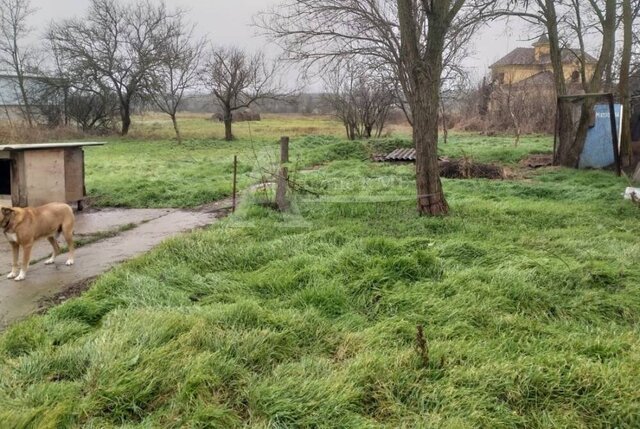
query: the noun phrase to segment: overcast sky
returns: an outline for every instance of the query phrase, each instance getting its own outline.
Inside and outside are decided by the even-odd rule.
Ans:
[[[269,49],[272,53],[274,48],[267,48],[265,40],[255,35],[256,30],[250,26],[253,15],[273,4],[277,4],[281,0],[165,0],[169,8],[180,7],[189,11],[189,18],[197,24],[198,33],[207,34],[214,43],[222,45],[235,44],[251,49],[258,50]],[[530,46],[532,42],[525,39],[523,26],[514,20],[509,26],[502,22],[479,33],[474,42],[477,53],[466,62],[475,80],[480,78],[488,72],[487,67],[518,46]],[[43,32],[51,21],[83,14],[88,7],[89,0],[32,0],[32,5],[38,9],[33,22],[34,26]]]

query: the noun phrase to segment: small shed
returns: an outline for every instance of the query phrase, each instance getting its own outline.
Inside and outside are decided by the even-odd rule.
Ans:
[[[67,143],[17,144],[0,146],[0,198],[11,200],[12,205],[18,207],[37,206],[51,202],[64,202],[78,205],[78,209],[82,211],[82,204],[86,194],[85,185],[84,152],[83,147],[103,145],[103,142],[73,142]]]

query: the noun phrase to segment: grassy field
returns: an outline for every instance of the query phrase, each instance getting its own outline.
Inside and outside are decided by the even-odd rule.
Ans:
[[[155,250],[102,276],[85,295],[16,325],[0,336],[0,421],[4,427],[171,428],[335,428],[471,428],[640,427],[640,281],[638,208],[620,198],[626,183],[607,172],[554,169],[523,173],[520,181],[446,180],[444,185],[453,213],[445,219],[419,218],[414,211],[414,175],[410,166],[368,163],[366,153],[406,142],[347,143],[334,138],[300,137],[291,146],[304,165],[324,164],[320,169],[299,173],[297,180],[321,196],[297,196],[292,214],[280,215],[259,204],[258,196],[246,199],[238,213],[208,229],[169,241]],[[186,158],[192,149],[195,160],[225,158],[248,142],[223,143],[194,140],[175,150],[168,140],[155,143],[120,142],[87,155],[92,167],[110,159],[112,170],[142,147],[149,170],[173,168],[167,157]],[[441,152],[514,165],[522,156],[549,148],[549,138],[529,137],[516,149],[510,139],[456,136]],[[187,165],[168,182],[180,190],[190,186],[181,176],[203,167]],[[136,193],[122,205],[154,205],[157,201]],[[120,202],[98,178],[104,172],[91,177],[91,187]],[[427,345],[421,348],[416,340],[418,325],[423,326]],[[201,201],[198,195],[173,203],[188,206]],[[275,134],[261,139],[263,147],[272,150]],[[224,165],[219,165],[221,193]],[[132,178],[142,173],[130,165]]]
[[[266,116],[259,122],[234,124],[235,142],[223,141],[224,131],[223,123],[208,120],[206,115],[185,115],[180,120],[181,129],[186,138],[182,145],[177,144],[171,122],[166,115],[154,114],[135,118],[129,138],[108,138],[106,147],[86,148],[86,168],[88,193],[94,206],[122,207],[193,207],[231,195],[232,189],[232,164],[234,154],[239,158],[239,186],[243,187],[260,181],[265,174],[275,171],[273,165],[279,154],[278,142],[281,136],[289,136],[293,139],[291,161],[299,167],[307,167],[341,157],[343,143],[339,138],[321,139],[314,144],[313,136],[342,136],[343,130],[340,124],[328,117],[282,116]],[[390,126],[389,132],[404,140],[401,144],[409,145],[410,129],[403,125]],[[363,147],[360,152],[365,160],[369,155]]]
[[[393,136],[365,145],[359,142],[346,143],[341,139],[343,131],[341,126],[329,118],[267,116],[260,122],[235,124],[234,131],[238,139],[232,142],[223,141],[224,129],[220,123],[208,120],[202,115],[186,116],[180,120],[186,139],[180,146],[175,141],[171,122],[160,114],[136,118],[131,136],[125,139],[109,138],[106,146],[86,149],[87,188],[93,206],[148,208],[153,207],[193,207],[231,195],[232,189],[232,164],[234,154],[239,158],[239,187],[259,182],[265,174],[276,171],[274,164],[279,154],[278,139],[284,135],[291,136],[291,161],[298,168],[305,168],[341,159],[347,156],[367,160],[373,152],[385,153],[399,146],[411,147],[410,132],[406,126],[392,126],[388,132]],[[450,145],[442,145],[441,154],[451,156],[472,156],[476,161],[489,162],[516,163],[529,152],[548,151],[552,145],[547,137],[532,137],[523,141],[519,148],[512,148],[512,138],[484,138],[473,135],[458,135]]]

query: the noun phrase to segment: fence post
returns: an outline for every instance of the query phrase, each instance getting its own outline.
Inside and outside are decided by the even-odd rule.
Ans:
[[[288,169],[287,165],[289,161],[289,137],[282,137],[280,141],[280,166],[277,183],[276,198],[276,203],[279,210],[284,211],[288,210],[289,204],[286,197],[288,185]]]

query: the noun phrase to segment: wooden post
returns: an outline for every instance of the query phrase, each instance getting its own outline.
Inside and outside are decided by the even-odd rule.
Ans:
[[[557,100],[555,120],[554,127],[554,134],[553,153],[553,157],[552,162],[554,166],[557,164],[557,150],[558,140],[559,128],[560,110],[560,106],[561,100],[558,96]]]
[[[237,182],[237,155],[234,155],[233,170],[233,193],[232,200],[233,198],[232,207],[232,213],[235,213],[236,207]]]
[[[286,197],[288,185],[288,169],[286,165],[289,161],[289,137],[282,137],[280,141],[280,168],[277,182],[276,201],[277,206],[280,211],[288,211],[289,205]]]
[[[611,92],[611,94],[606,94],[609,102],[609,107],[611,127],[614,156],[616,167],[616,172],[619,177],[622,175],[622,171],[621,164],[619,143],[617,126],[615,114],[614,96]]]

